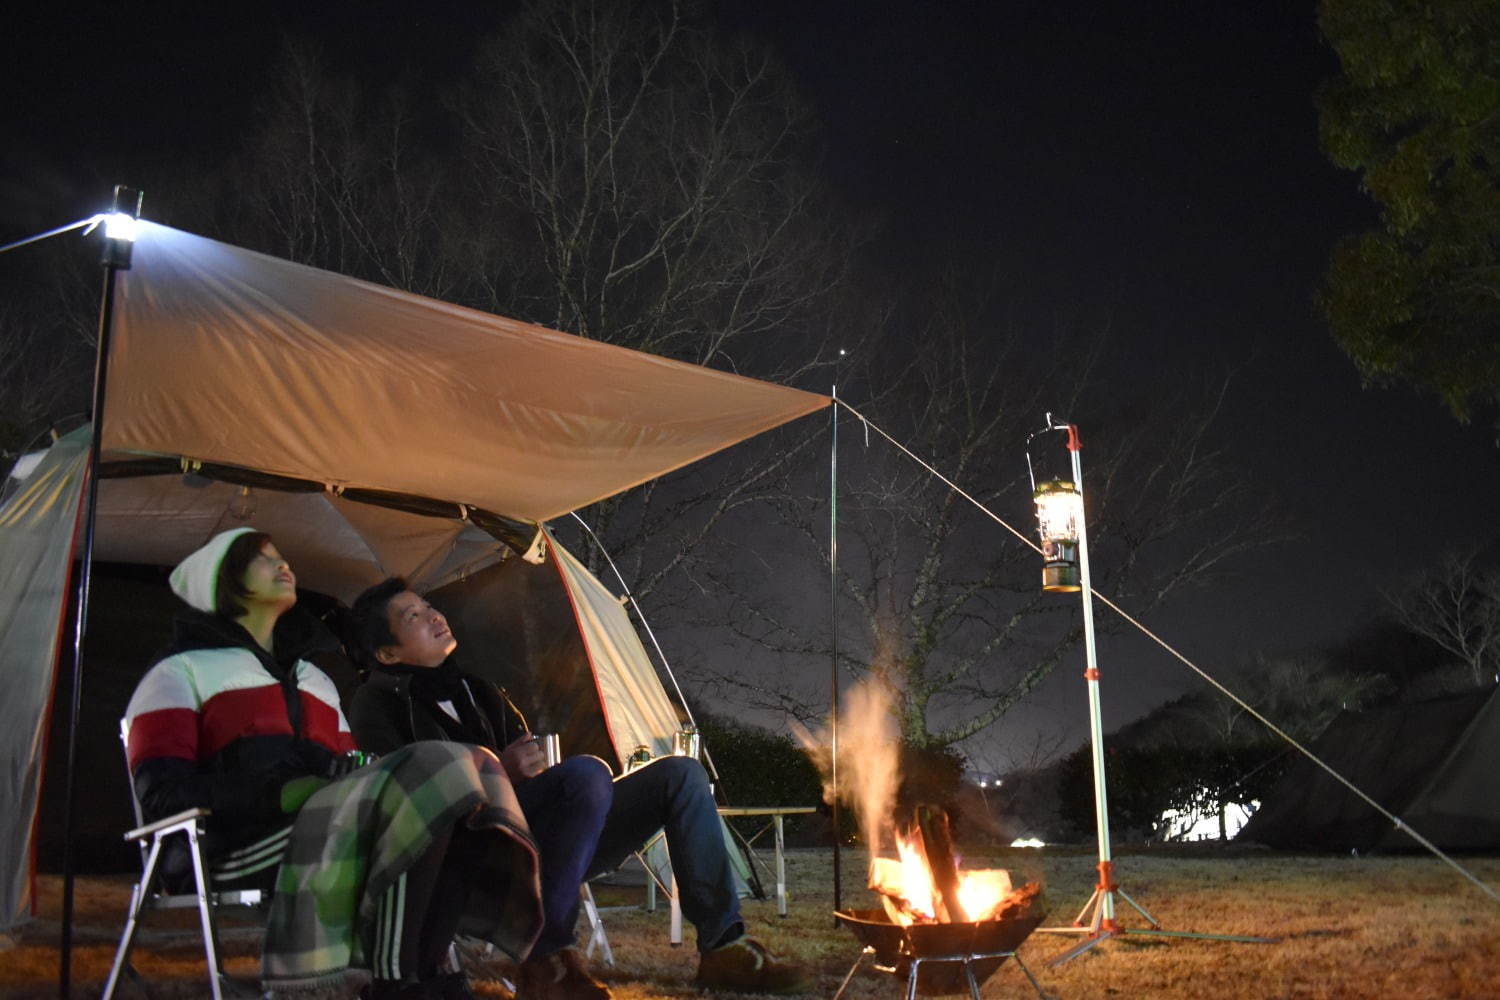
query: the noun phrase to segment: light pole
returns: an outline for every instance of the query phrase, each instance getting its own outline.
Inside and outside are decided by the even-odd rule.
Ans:
[[[1038,928],[1042,932],[1084,935],[1086,939],[1048,964],[1055,967],[1087,952],[1103,941],[1128,932],[1116,919],[1116,895],[1126,902],[1151,924],[1148,928],[1132,929],[1128,933],[1258,943],[1269,943],[1270,939],[1238,935],[1223,935],[1164,930],[1157,920],[1119,887],[1115,879],[1111,851],[1103,744],[1100,690],[1081,465],[1081,445],[1076,425],[1058,421],[1048,412],[1045,427],[1027,438],[1027,461],[1036,507],[1043,560],[1043,590],[1051,592],[1080,594],[1082,604],[1093,770],[1098,856],[1098,881],[1092,894],[1070,926]],[[1066,432],[1072,481],[1055,479],[1037,483],[1029,449],[1033,440],[1049,432]]]

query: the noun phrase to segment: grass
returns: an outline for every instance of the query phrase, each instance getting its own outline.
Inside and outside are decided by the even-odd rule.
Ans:
[[[1414,857],[1315,857],[1207,852],[1125,854],[1116,860],[1120,887],[1170,929],[1276,937],[1274,944],[1243,944],[1127,935],[1055,970],[1046,964],[1074,944],[1074,938],[1036,933],[1021,947],[1021,956],[1051,995],[1067,999],[1134,997],[1233,1000],[1237,998],[1500,998],[1500,906],[1437,860]],[[788,851],[791,913],[778,919],[772,902],[747,901],[746,922],[774,949],[808,964],[815,975],[807,996],[831,997],[858,954],[857,943],[831,920],[831,852],[810,849]],[[668,946],[665,908],[653,914],[629,907],[604,913],[617,966],[599,971],[619,1000],[697,996],[690,982],[696,963],[690,927],[685,948]],[[130,887],[124,878],[87,878],[78,883],[73,995],[97,995],[108,969]],[[0,954],[0,997],[24,1000],[56,996],[59,879],[42,878],[42,917],[22,931],[17,946]],[[1095,877],[1091,852],[1004,851],[990,858],[970,856],[968,865],[1008,867],[1018,881],[1042,880],[1052,912],[1048,925],[1069,923],[1089,895]],[[195,937],[160,934],[167,921],[190,927],[190,914],[154,915],[150,935],[138,944],[136,963],[159,998],[207,995]],[[865,964],[844,994],[852,1000],[895,1000],[903,995],[896,981]],[[230,972],[252,979],[256,967],[254,935],[241,930],[227,935]],[[1034,996],[1018,969],[1007,964],[982,988],[985,998]],[[863,858],[846,851],[844,868],[845,906],[874,905],[863,885]],[[1477,858],[1464,863],[1491,886],[1500,885],[1500,859]],[[599,904],[635,902],[638,890],[600,888]],[[498,983],[480,978],[476,989],[482,996],[505,996]],[[1143,921],[1122,902],[1122,923],[1139,928]],[[121,996],[144,995],[128,983]]]

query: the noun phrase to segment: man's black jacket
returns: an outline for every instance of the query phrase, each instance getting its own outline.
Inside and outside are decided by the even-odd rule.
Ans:
[[[487,747],[497,753],[529,731],[525,719],[500,689],[486,680],[461,670],[450,660],[435,669],[401,665],[376,667],[352,696],[347,714],[356,744],[363,750],[383,755],[410,743],[425,740],[449,740]],[[442,707],[444,702],[451,706],[457,718]]]

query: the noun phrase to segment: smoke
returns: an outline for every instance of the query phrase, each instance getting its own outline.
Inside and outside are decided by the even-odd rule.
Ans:
[[[838,785],[840,802],[855,813],[863,840],[873,855],[878,851],[891,827],[900,780],[900,735],[889,697],[880,682],[871,676],[845,692],[838,730]],[[830,725],[812,732],[799,725],[793,725],[794,734],[815,763],[823,779],[824,800],[831,803],[834,797]]]

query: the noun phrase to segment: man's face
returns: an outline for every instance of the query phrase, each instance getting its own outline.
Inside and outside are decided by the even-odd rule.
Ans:
[[[422,597],[411,591],[403,591],[393,597],[386,606],[387,621],[391,634],[396,638],[396,644],[381,647],[377,655],[381,662],[389,664],[404,663],[412,666],[435,667],[441,665],[457,646],[444,616],[429,605]]]

